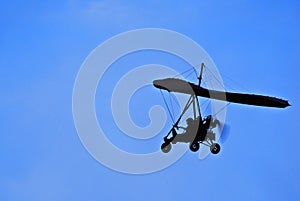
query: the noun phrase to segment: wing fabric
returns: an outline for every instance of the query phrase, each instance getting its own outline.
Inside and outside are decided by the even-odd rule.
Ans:
[[[156,80],[153,83],[154,86],[160,89],[166,90],[170,92],[175,92],[189,94],[194,94],[198,96],[235,103],[251,105],[260,106],[283,108],[290,106],[287,100],[279,99],[279,98],[260,95],[252,94],[239,93],[229,92],[225,92],[207,89],[189,82],[183,80],[172,78],[166,78],[168,79]]]

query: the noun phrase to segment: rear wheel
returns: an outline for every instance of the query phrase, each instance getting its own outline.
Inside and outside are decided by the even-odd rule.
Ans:
[[[219,144],[218,143],[214,143],[210,146],[210,150],[212,154],[218,154],[219,153],[221,148]]]
[[[193,142],[190,146],[190,150],[194,152],[197,152],[199,150],[200,146],[198,142]]]
[[[171,143],[166,143],[166,142],[162,144],[161,147],[162,152],[167,153],[171,150],[172,146]]]

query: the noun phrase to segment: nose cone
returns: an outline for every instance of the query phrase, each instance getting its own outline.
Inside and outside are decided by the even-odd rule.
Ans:
[[[160,88],[162,86],[162,82],[161,81],[163,80],[155,80],[154,79],[153,84],[156,88]]]
[[[186,93],[190,94],[193,93],[193,90],[190,84],[187,82],[183,80],[172,78],[165,78],[167,79],[155,80],[153,81],[153,85],[157,88],[161,89],[166,90],[169,92],[171,91],[175,92]]]
[[[153,83],[153,85],[157,88],[169,91],[165,86],[166,82],[165,84],[165,80],[154,80]]]

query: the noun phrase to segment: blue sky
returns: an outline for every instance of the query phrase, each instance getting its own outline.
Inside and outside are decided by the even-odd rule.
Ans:
[[[0,142],[1,165],[0,182],[0,200],[136,200],[300,200],[300,175],[298,171],[300,167],[298,147],[299,140],[298,127],[300,119],[298,74],[300,46],[299,1],[188,1],[175,3],[171,1],[151,1],[147,3],[139,1],[61,1],[45,3],[34,1],[18,1],[2,2],[1,11],[0,63],[1,67],[0,80],[1,85]],[[102,42],[115,35],[125,31],[148,27],[170,29],[186,35],[202,46],[213,59],[223,78],[226,87],[250,92],[275,96],[288,99],[293,106],[286,109],[275,109],[243,106],[231,104],[227,110],[227,122],[231,127],[229,139],[224,144],[219,155],[209,157],[202,161],[195,154],[188,152],[177,162],[168,168],[150,175],[128,175],[111,170],[103,166],[91,157],[80,142],[73,122],[72,111],[72,91],[77,73],[83,61],[92,50]],[[154,53],[147,57],[125,60],[127,66],[148,63],[153,61],[172,65],[178,60],[164,61],[165,56]],[[128,143],[118,145],[130,149]],[[113,74],[107,74],[108,78],[116,79]],[[163,138],[163,134],[156,139]]]

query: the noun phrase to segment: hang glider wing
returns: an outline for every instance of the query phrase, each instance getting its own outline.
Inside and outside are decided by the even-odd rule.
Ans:
[[[287,100],[279,99],[279,98],[260,95],[252,94],[237,93],[229,92],[225,92],[207,89],[189,82],[180,79],[170,78],[165,79],[152,81],[154,86],[160,89],[166,90],[170,92],[175,92],[189,94],[194,94],[198,96],[219,100],[236,103],[242,104],[271,107],[284,108],[290,105]]]

